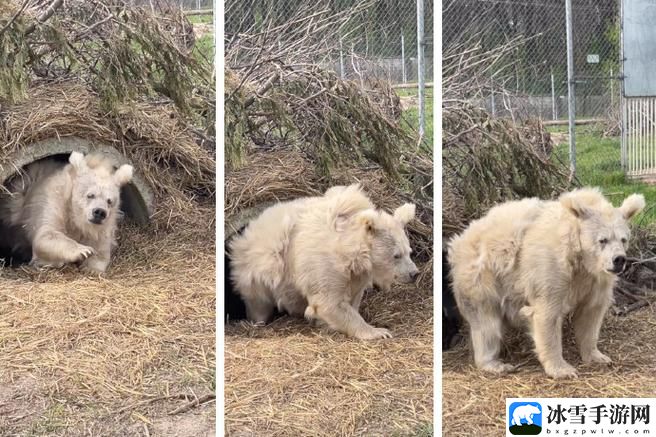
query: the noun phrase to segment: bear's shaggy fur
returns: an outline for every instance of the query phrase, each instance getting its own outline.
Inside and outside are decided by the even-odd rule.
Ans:
[[[360,315],[358,310],[365,289],[374,283],[383,289],[388,289],[394,280],[410,282],[417,276],[418,270],[410,258],[411,249],[404,227],[414,217],[415,206],[407,203],[396,210],[394,216],[376,209],[358,185],[332,187],[321,197],[302,198],[272,206],[249,224],[241,236],[235,237],[230,244],[232,281],[246,304],[248,318],[255,322],[267,322],[275,307],[288,313],[322,321],[333,329],[360,339],[390,338],[389,330],[371,327]]]
[[[450,242],[449,257],[455,297],[460,311],[470,325],[475,364],[482,369],[498,373],[511,371],[514,367],[499,360],[504,322],[528,325],[538,358],[547,374],[555,378],[576,376],[576,369],[564,360],[562,352],[562,327],[564,318],[572,312],[575,337],[583,362],[610,363],[610,359],[598,350],[597,343],[604,315],[612,302],[612,292],[617,276],[624,268],[630,232],[627,221],[645,207],[644,196],[634,194],[625,199],[620,208],[614,208],[596,188],[585,188],[563,194],[558,201],[544,201],[534,198],[508,202],[492,208],[486,216],[471,223],[465,231]]]
[[[26,167],[24,174],[13,181],[9,188],[14,194],[5,200],[0,210],[3,220],[8,225],[22,229],[31,248],[33,265],[60,267],[67,263],[81,262],[84,270],[97,273],[105,272],[109,264],[120,210],[120,188],[132,179],[133,167],[126,164],[115,170],[110,159],[101,154],[84,155],[73,151],[66,166],[51,159],[38,161]]]

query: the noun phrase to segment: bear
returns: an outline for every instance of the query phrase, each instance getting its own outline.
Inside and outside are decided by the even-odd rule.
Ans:
[[[68,163],[63,165],[55,160],[40,160],[26,167],[23,175],[13,180],[9,187],[13,194],[3,202],[0,213],[6,225],[22,229],[32,254],[30,263],[36,267],[60,267],[68,263],[80,263],[84,271],[95,273],[104,273],[109,265],[112,249],[115,244],[115,233],[120,212],[120,188],[132,180],[133,167],[126,163],[115,170],[111,159],[102,153],[92,153],[85,156],[79,152],[74,152],[69,155]]]
[[[522,405],[515,408],[513,411],[511,422],[511,425],[522,426],[521,420],[523,419],[527,421],[527,425],[533,425],[533,415],[542,414],[539,408],[535,406],[530,404]]]
[[[483,217],[471,223],[464,231],[449,241],[448,254],[454,295],[460,312],[469,325],[475,364],[480,369],[498,374],[514,370],[514,366],[502,362],[499,357],[504,327],[508,324],[518,327],[528,327],[538,359],[547,375],[553,378],[576,377],[576,369],[563,359],[562,344],[563,320],[572,313],[574,335],[583,363],[610,363],[611,359],[599,351],[597,344],[604,316],[612,302],[614,284],[625,267],[630,231],[628,221],[645,207],[644,195],[635,194],[628,196],[619,208],[615,208],[602,194],[598,188],[585,187],[562,194],[557,200],[548,201],[532,198],[507,202],[494,207]]]
[[[334,330],[355,338],[367,340],[392,337],[386,328],[376,328],[368,324],[358,312],[365,289],[376,285],[387,291],[395,281],[412,283],[418,275],[418,270],[411,258],[411,250],[405,227],[415,216],[415,205],[407,203],[397,208],[393,215],[375,208],[358,184],[332,187],[322,196],[302,198],[272,206],[248,224],[242,235],[235,237],[230,244],[232,282],[245,303],[248,320],[257,323],[267,323],[276,307],[292,315],[301,316],[324,323]]]

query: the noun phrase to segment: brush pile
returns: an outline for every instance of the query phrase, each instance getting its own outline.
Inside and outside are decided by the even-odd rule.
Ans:
[[[215,177],[215,103],[212,61],[195,48],[191,25],[179,9],[171,8],[166,2],[156,2],[147,7],[137,7],[124,0],[105,0],[90,2],[80,0],[47,2],[27,0],[5,4],[0,16],[0,120],[0,165],[18,149],[43,138],[76,136],[108,143],[127,155],[159,194],[212,197],[214,191]]]
[[[569,187],[567,168],[551,156],[552,145],[550,137],[539,121],[528,122],[519,127],[510,120],[493,118],[485,111],[462,101],[447,101],[443,107],[443,237],[448,237],[463,230],[470,221],[480,217],[495,204],[508,200],[529,197],[554,198]]]
[[[483,109],[475,106],[469,102],[479,101],[491,92],[504,94],[503,84],[512,76],[512,53],[526,41],[522,38],[516,38],[499,47],[488,50],[483,49],[482,34],[463,34],[461,41],[453,41],[445,50],[443,64],[443,141],[442,145],[443,161],[443,239],[465,229],[469,222],[482,216],[495,204],[508,200],[527,197],[553,198],[569,188],[570,184],[568,168],[551,153],[554,147],[549,134],[539,120],[527,120],[520,124],[511,119],[494,118]]]

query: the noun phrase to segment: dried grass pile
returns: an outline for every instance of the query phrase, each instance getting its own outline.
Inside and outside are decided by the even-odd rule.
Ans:
[[[181,426],[177,435],[214,435],[214,412],[213,403],[184,414],[169,414],[181,406],[214,393],[215,375],[215,272],[214,222],[206,218],[214,215],[214,208],[195,206],[186,217],[173,220],[171,224],[175,232],[126,226],[121,228],[118,248],[107,278],[85,277],[74,269],[36,273],[30,270],[3,270],[0,285],[0,427],[3,435],[104,435],[109,436],[144,435],[146,427],[152,435],[163,435],[168,422],[177,423],[193,416],[205,429],[200,433],[193,433]],[[173,205],[158,205],[162,209],[174,209]]]
[[[454,349],[443,353],[443,436],[503,435],[506,429],[505,414],[505,397],[529,398],[546,397],[586,398],[629,397],[652,397],[654,384],[653,364],[656,359],[656,344],[653,340],[656,307],[652,306],[640,311],[632,312],[629,316],[607,315],[601,333],[599,349],[613,360],[612,366],[582,365],[578,353],[570,326],[565,326],[564,358],[578,369],[579,378],[569,380],[553,380],[546,377],[533,351],[532,342],[524,335],[517,335],[505,345],[503,352],[513,364],[521,364],[518,372],[501,377],[487,374],[474,368],[469,346],[461,345]]]
[[[369,343],[348,339],[340,334],[311,327],[303,320],[284,317],[263,328],[243,322],[226,326],[225,349],[226,434],[231,436],[252,435],[389,435],[428,432],[432,425],[432,255],[433,237],[432,154],[401,128],[399,98],[383,83],[345,81],[316,64],[317,57],[339,47],[335,38],[358,9],[333,14],[327,2],[301,2],[297,13],[280,21],[264,18],[260,28],[246,28],[226,38],[226,233],[227,237],[270,203],[321,193],[333,185],[360,182],[376,204],[389,210],[409,200],[418,205],[418,219],[409,226],[411,241],[422,275],[417,286],[394,287],[389,293],[374,292],[363,299],[363,316],[371,323],[389,328],[396,337],[390,341]],[[228,2],[226,12],[231,10],[238,2]]]
[[[137,7],[120,0],[81,1],[27,1],[3,2],[0,8],[0,142],[0,166],[11,166],[10,157],[34,142],[48,138],[75,136],[109,144],[127,156],[155,193],[155,211],[149,226],[142,228],[127,222],[119,230],[119,245],[108,274],[102,278],[81,275],[75,268],[38,273],[28,268],[0,270],[0,435],[171,435],[215,435],[213,398],[215,371],[215,175],[214,88],[211,61],[197,54],[183,14],[153,0],[148,7]]]

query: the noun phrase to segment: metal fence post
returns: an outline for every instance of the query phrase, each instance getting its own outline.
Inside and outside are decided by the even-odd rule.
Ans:
[[[557,120],[557,105],[555,95],[555,85],[553,72],[552,68],[550,73],[551,81],[551,87],[552,109],[552,120]]]
[[[418,84],[419,116],[419,138],[421,142],[424,136],[425,128],[425,100],[424,65],[424,0],[417,0],[417,48]]]
[[[614,107],[614,88],[613,79],[614,81],[613,74],[613,69],[614,68],[610,67],[610,95],[611,107],[611,111]]]
[[[565,4],[566,8],[566,25],[567,47],[567,71],[568,93],[568,108],[569,130],[569,146],[570,168],[573,177],[576,173],[576,157],[575,134],[575,90],[574,67],[573,41],[572,8],[572,0],[566,0]]]
[[[401,37],[401,47],[402,67],[402,83],[405,84],[407,83],[406,68],[405,51],[404,36],[402,32]]]

